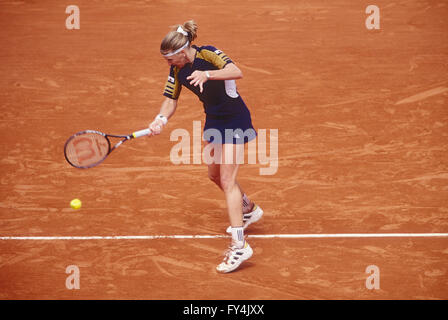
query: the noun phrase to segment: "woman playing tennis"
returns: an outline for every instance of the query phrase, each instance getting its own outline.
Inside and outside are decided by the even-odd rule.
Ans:
[[[262,209],[253,203],[243,191],[237,181],[237,174],[239,166],[235,160],[244,144],[257,137],[252,124],[249,110],[236,90],[235,80],[242,78],[242,72],[223,52],[212,46],[205,46],[199,47],[191,44],[197,38],[197,25],[193,20],[180,25],[175,26],[173,30],[166,35],[161,44],[160,51],[170,67],[170,71],[164,92],[165,97],[159,113],[149,127],[153,134],[159,134],[170,118],[175,112],[182,86],[186,87],[198,96],[199,100],[203,103],[206,119],[204,130],[204,139],[207,147],[211,147],[214,160],[208,163],[208,177],[224,192],[231,226],[226,231],[232,235],[232,241],[223,261],[217,267],[217,272],[226,273],[235,270],[246,260],[252,256],[252,249],[244,238],[244,230],[250,224],[259,220],[263,214]]]

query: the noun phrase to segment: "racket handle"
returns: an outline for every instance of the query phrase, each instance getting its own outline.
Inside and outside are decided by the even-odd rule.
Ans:
[[[135,133],[132,133],[133,138],[137,138],[149,135],[151,132],[152,131],[148,128],[143,130],[142,130],[134,132]]]

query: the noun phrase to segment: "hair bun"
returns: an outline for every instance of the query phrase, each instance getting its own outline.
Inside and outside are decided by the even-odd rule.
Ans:
[[[195,21],[193,20],[189,20],[184,23],[182,27],[188,34],[188,39],[190,42],[194,41],[197,37],[197,31],[198,27]]]

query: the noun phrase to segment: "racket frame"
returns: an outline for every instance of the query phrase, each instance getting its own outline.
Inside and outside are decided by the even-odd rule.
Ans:
[[[86,130],[75,133],[71,136],[66,142],[64,146],[64,155],[67,162],[75,168],[86,169],[94,167],[100,164],[107,158],[110,153],[118,147],[124,142],[132,139],[139,136],[143,136],[143,134],[138,135],[138,136],[134,133],[130,135],[117,135],[107,134],[99,131],[93,130]],[[70,142],[72,140],[78,136],[82,135],[87,133],[91,133],[100,135],[104,137],[108,144],[108,150],[105,156],[99,161],[87,166],[78,166],[73,164],[69,159],[67,155],[67,146]],[[109,137],[116,138],[123,138],[112,147]],[[143,132],[143,131],[147,132],[146,129],[138,132]]]

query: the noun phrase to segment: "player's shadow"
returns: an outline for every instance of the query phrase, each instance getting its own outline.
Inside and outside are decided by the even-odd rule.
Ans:
[[[241,271],[247,269],[249,269],[255,266],[256,266],[256,264],[251,262],[246,262],[248,261],[244,262],[233,272],[237,271],[235,272]]]
[[[233,274],[238,273],[238,272],[243,270],[252,268],[252,267],[256,266],[256,264],[251,262],[247,262],[247,261],[242,264],[235,270],[227,274]],[[216,272],[215,268],[213,268],[213,272]]]

